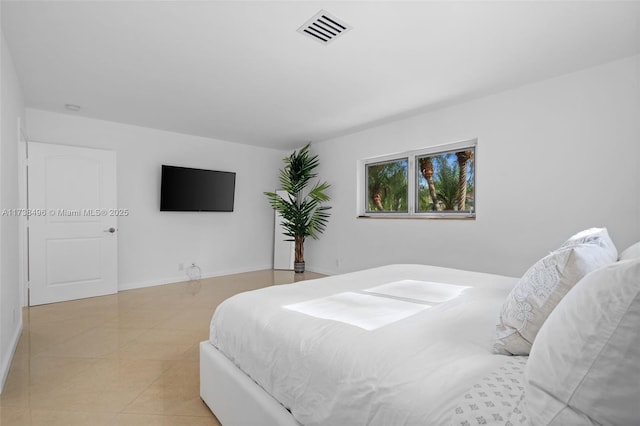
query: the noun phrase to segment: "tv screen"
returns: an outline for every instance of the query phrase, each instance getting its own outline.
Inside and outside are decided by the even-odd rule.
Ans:
[[[232,212],[234,207],[235,178],[236,174],[232,172],[228,172],[162,165],[160,211]]]

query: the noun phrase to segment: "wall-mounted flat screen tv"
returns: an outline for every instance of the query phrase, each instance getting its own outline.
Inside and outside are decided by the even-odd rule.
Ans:
[[[186,211],[209,212],[232,212],[234,208],[235,178],[235,172],[229,172],[162,165],[160,211]]]

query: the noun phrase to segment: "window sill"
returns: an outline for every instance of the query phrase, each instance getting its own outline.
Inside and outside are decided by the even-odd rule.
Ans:
[[[370,214],[368,215],[363,215],[357,216],[357,219],[408,219],[415,220],[413,219],[424,220],[476,220],[476,214],[442,214],[420,215],[392,214]]]

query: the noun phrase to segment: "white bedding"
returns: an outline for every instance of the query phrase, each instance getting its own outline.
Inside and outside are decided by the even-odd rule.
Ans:
[[[517,278],[420,265],[392,265],[374,269],[288,285],[276,286],[240,294],[229,299],[219,306],[212,320],[210,341],[234,363],[288,409],[302,425],[394,425],[445,424],[451,421],[458,398],[486,375],[503,365],[508,357],[492,354],[491,343],[499,309]],[[427,307],[368,330],[340,319],[328,319],[285,307],[320,301],[346,292],[371,297],[380,305],[380,301],[395,305],[400,302],[419,307]],[[335,310],[335,306],[325,307],[325,313]]]
[[[337,321],[356,326],[369,331],[375,330],[408,317],[430,307],[426,304],[384,297],[372,294],[352,292],[344,292],[338,294],[299,303],[284,306],[284,308],[322,319]]]

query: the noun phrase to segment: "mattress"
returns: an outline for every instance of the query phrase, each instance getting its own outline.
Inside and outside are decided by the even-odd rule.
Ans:
[[[492,354],[492,340],[499,309],[517,278],[423,265],[390,265],[373,269],[287,285],[275,286],[236,295],[221,304],[212,318],[210,342],[234,364],[290,411],[294,418],[303,425],[406,425],[451,423],[461,407],[461,398],[490,375],[504,368],[510,357]]]

